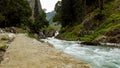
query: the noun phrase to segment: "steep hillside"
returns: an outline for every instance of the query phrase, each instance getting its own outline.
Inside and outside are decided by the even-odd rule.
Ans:
[[[98,41],[105,42],[120,43],[120,1],[118,0],[112,0],[108,1],[106,0],[106,3],[105,1],[102,9],[102,11],[100,8],[96,8],[92,9],[92,11],[86,13],[84,18],[83,19],[82,23],[80,22],[74,25],[73,27],[69,26],[63,27],[59,35],[58,34],[58,38],[69,40],[75,40],[90,41],[95,41],[93,42]]]

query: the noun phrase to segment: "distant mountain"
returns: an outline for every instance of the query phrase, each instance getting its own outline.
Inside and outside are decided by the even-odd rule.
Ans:
[[[53,23],[52,19],[53,21],[53,16],[57,13],[54,11],[50,12],[49,11],[46,15],[46,19],[48,20],[51,25]]]

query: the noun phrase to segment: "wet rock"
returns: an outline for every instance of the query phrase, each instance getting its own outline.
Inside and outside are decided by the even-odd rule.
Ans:
[[[116,29],[109,31],[105,33],[105,37],[106,35],[107,37],[106,41],[112,43],[120,43],[120,28],[119,28],[117,29]]]
[[[42,32],[44,31],[40,31],[39,34],[39,38],[40,38],[44,39],[45,37],[44,33]]]
[[[80,44],[87,45],[89,45],[96,46],[101,44],[98,42],[81,42]]]
[[[116,35],[116,36],[108,38],[108,40],[107,41],[111,43],[120,43],[120,35]]]
[[[1,29],[0,28],[0,33],[4,33],[5,32]]]
[[[44,30],[43,32],[46,38],[47,37],[51,37],[55,36],[56,31],[51,29],[52,30]]]
[[[109,31],[104,34],[107,36],[115,36],[119,34],[120,34],[120,28],[119,28],[117,29],[116,29]]]

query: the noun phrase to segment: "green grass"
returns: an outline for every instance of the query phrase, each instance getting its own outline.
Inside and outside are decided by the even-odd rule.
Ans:
[[[83,24],[79,24],[79,25],[72,27],[66,27],[61,29],[61,32],[63,32],[58,35],[59,37],[57,38],[61,38],[62,36],[62,39],[68,40],[72,41],[77,40],[79,39],[78,35],[79,37],[79,31],[83,26]]]
[[[2,37],[1,40],[4,41],[9,39],[5,37]]]
[[[9,46],[5,45],[1,45],[3,46],[0,46],[0,49],[5,49]]]
[[[29,33],[27,33],[28,37],[33,38],[35,38],[33,34]]]
[[[60,30],[61,26],[62,25],[50,25],[47,27],[43,28],[43,30],[51,30],[51,29],[56,31]]]

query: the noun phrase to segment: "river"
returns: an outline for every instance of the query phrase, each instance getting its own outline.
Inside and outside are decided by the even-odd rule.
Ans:
[[[44,41],[49,43],[53,45],[56,49],[63,51],[63,52],[68,54],[79,60],[84,61],[87,63],[91,64],[93,67],[94,68],[120,68],[120,49],[116,48],[103,47],[97,46],[89,46],[78,44],[78,41],[70,41],[60,40],[53,37],[53,38],[42,39],[44,40]]]

